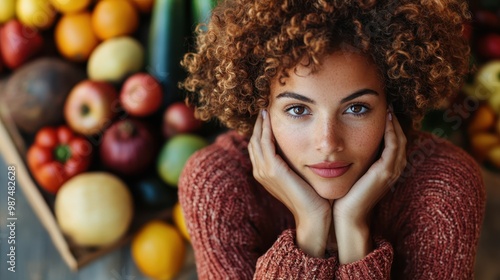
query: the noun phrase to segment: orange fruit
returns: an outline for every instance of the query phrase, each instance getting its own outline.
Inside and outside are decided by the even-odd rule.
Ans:
[[[471,136],[470,141],[471,148],[473,153],[473,156],[480,162],[484,161],[488,154],[491,149],[496,146],[500,144],[500,137],[496,134],[485,132],[481,132]]]
[[[494,147],[488,152],[488,158],[489,162],[493,164],[496,168],[500,168],[500,145],[498,145]]]
[[[145,13],[149,13],[151,12],[154,5],[155,0],[132,0],[132,1],[140,12]]]
[[[54,8],[58,11],[62,13],[72,13],[76,12],[81,11],[87,8],[91,2],[91,0],[50,0],[50,2]]]
[[[92,27],[97,36],[103,40],[124,35],[130,35],[137,30],[139,22],[139,17],[138,12],[133,4],[127,0],[102,0],[97,3],[92,13]]]
[[[133,238],[131,245],[131,252],[133,260],[140,271],[145,275],[154,279],[171,279],[180,272],[184,263],[186,248],[185,242],[176,227],[160,220],[153,220],[144,225]]]
[[[186,240],[190,241],[190,237],[187,228],[183,212],[181,206],[179,202],[177,202],[174,207],[173,210],[173,219],[175,224],[183,236]]]
[[[87,11],[78,13],[64,14],[57,24],[55,30],[55,39],[56,45],[61,55],[69,60],[77,62],[85,62],[89,57],[92,52],[99,43],[99,41],[91,26],[91,14]]]
[[[483,131],[487,131],[491,129],[495,124],[496,114],[491,107],[487,104],[481,104],[477,110],[472,117],[467,129],[468,133],[472,134]]]

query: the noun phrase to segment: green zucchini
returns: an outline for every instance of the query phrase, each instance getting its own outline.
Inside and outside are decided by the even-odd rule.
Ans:
[[[187,1],[183,0],[156,0],[152,11],[148,42],[148,60],[146,70],[160,82],[164,90],[164,107],[174,102],[182,99],[177,84],[185,77],[185,73],[180,64],[181,59],[187,50],[188,38],[188,14]]]
[[[200,23],[208,23],[211,13],[212,9],[216,6],[217,2],[217,0],[191,0],[191,24],[192,30],[195,30],[196,26]]]

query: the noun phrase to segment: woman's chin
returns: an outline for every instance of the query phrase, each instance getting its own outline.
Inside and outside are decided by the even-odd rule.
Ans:
[[[314,187],[315,191],[322,197],[328,200],[334,200],[339,199],[345,196],[348,192],[350,188],[337,188],[329,186],[327,187],[323,187],[317,186],[319,187]]]

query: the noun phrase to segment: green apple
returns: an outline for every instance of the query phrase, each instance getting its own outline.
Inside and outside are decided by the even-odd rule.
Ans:
[[[157,167],[157,172],[164,182],[171,186],[176,187],[178,183],[179,177],[186,163],[190,156],[203,147],[207,146],[208,142],[203,138],[199,136],[191,134],[179,134],[174,136],[167,141],[161,150],[158,158]]]

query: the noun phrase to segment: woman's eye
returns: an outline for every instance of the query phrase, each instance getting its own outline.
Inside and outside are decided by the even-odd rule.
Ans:
[[[360,115],[364,114],[368,112],[368,108],[365,106],[360,104],[357,104],[349,106],[347,110],[346,109],[346,113],[354,114],[356,115]]]
[[[307,108],[303,106],[292,106],[294,107],[290,107],[285,111],[287,112],[294,117],[298,117],[309,114],[309,112]]]

